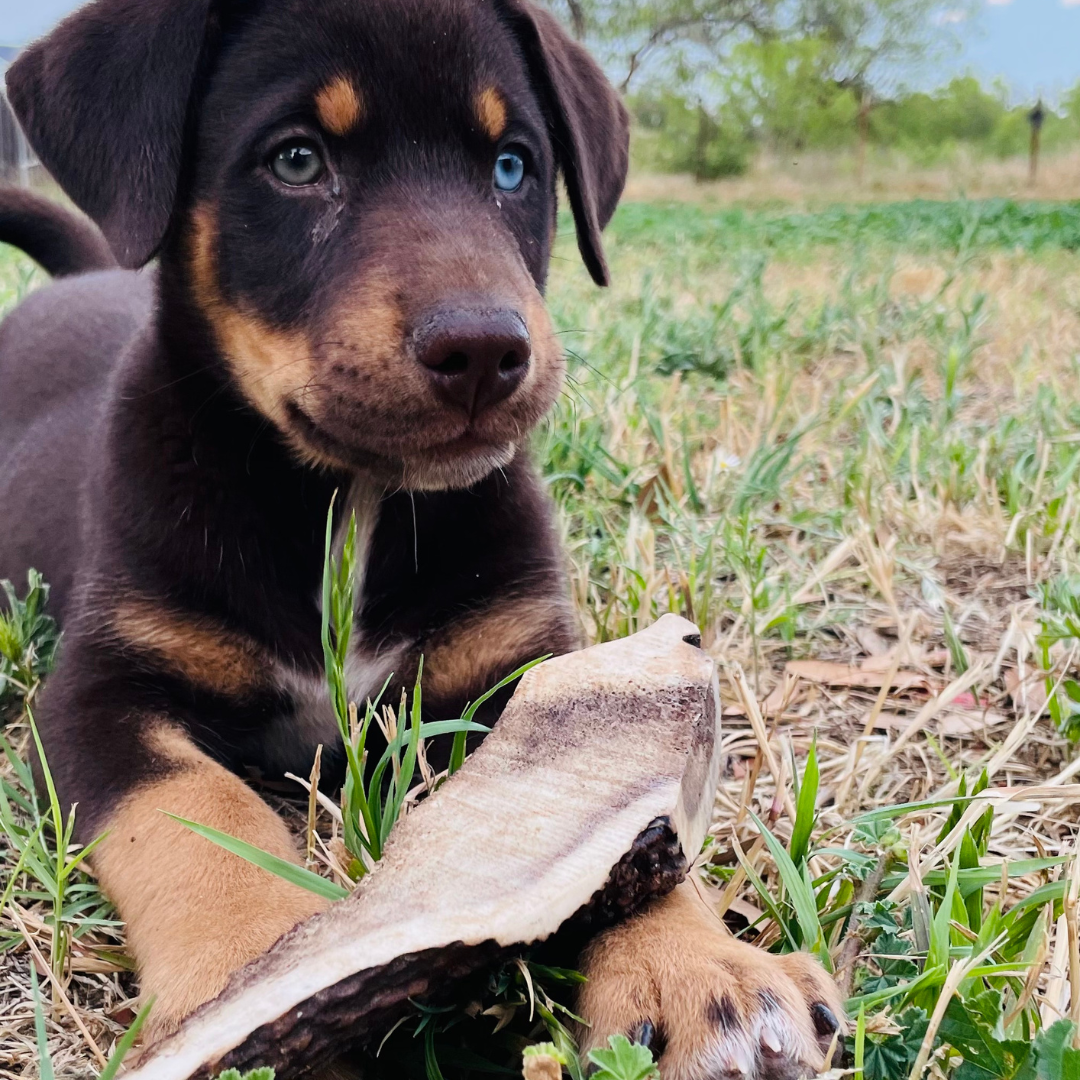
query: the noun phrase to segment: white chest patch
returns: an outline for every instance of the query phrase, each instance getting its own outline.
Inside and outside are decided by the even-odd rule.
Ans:
[[[267,727],[261,740],[266,767],[275,773],[289,771],[306,773],[310,768],[317,746],[334,747],[341,741],[325,678],[304,673],[284,664],[275,664],[275,681],[292,699],[294,706],[292,713],[279,715]],[[356,650],[345,665],[349,698],[362,710],[369,699],[374,700],[386,681],[407,659],[408,645],[380,651]]]

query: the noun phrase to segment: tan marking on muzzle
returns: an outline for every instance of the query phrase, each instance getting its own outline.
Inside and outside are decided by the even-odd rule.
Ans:
[[[213,210],[203,205],[193,212],[190,239],[190,271],[195,301],[207,318],[221,353],[232,371],[238,387],[250,403],[288,435],[289,427],[285,406],[291,400],[302,406],[314,375],[312,349],[305,335],[297,331],[281,331],[268,326],[255,314],[232,305],[222,296],[218,278],[216,253],[217,229]]]
[[[316,112],[320,122],[327,131],[339,137],[344,137],[359,127],[364,115],[364,102],[359,90],[345,76],[337,76],[318,91],[315,97]]]
[[[505,132],[508,121],[508,114],[505,102],[499,91],[493,87],[487,87],[478,93],[475,100],[475,108],[480,127],[493,142],[498,141]]]

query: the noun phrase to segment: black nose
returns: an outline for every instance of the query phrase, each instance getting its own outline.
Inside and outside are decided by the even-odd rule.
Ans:
[[[445,309],[433,313],[419,326],[414,337],[417,358],[427,371],[439,396],[448,403],[463,408],[471,418],[508,397],[522,382],[528,370],[531,348],[528,331],[521,315],[510,309],[483,310]]]

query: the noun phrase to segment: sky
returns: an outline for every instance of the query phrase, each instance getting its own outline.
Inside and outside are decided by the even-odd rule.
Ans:
[[[948,61],[942,74],[962,73],[970,70],[986,82],[1001,77],[1009,87],[1015,101],[1029,100],[1041,94],[1049,100],[1080,82],[1080,0],[984,0],[973,23],[956,25],[962,44],[961,51]]]
[[[946,81],[949,75],[972,71],[985,81],[1003,78],[1017,102],[1043,94],[1051,101],[1062,91],[1080,82],[1080,0],[980,0],[980,10],[973,20],[954,24],[962,39],[961,51],[939,66],[929,78],[930,82]],[[0,45],[21,45],[44,32],[68,11],[78,5],[77,0],[0,0]]]

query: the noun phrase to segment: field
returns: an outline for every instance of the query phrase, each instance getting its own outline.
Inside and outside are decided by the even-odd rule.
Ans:
[[[611,226],[606,246],[615,285],[605,293],[590,286],[563,220],[549,294],[570,360],[567,390],[533,445],[558,505],[578,610],[592,641],[631,633],[670,609],[695,619],[724,672],[726,767],[703,869],[730,924],[772,949],[812,948],[834,965],[850,998],[853,1028],[848,1060],[867,1080],[1041,1078],[1080,1075],[1067,1021],[1080,1019],[1077,837],[1080,763],[1070,737],[1080,733],[1080,202],[902,201],[822,206],[709,199],[658,201],[676,188],[640,180]],[[101,1060],[134,1014],[127,965],[90,878],[75,870],[61,903],[34,874],[20,875],[0,922],[0,1076],[36,1076],[28,948],[47,958],[55,946],[54,909],[74,938],[66,985],[45,1013],[57,1075],[96,1075]],[[0,306],[39,281],[18,258],[0,255]],[[25,823],[32,812],[12,799],[24,786],[9,762],[7,822]],[[0,833],[1,892],[18,855]],[[28,734],[16,711],[6,735],[25,752]]]

